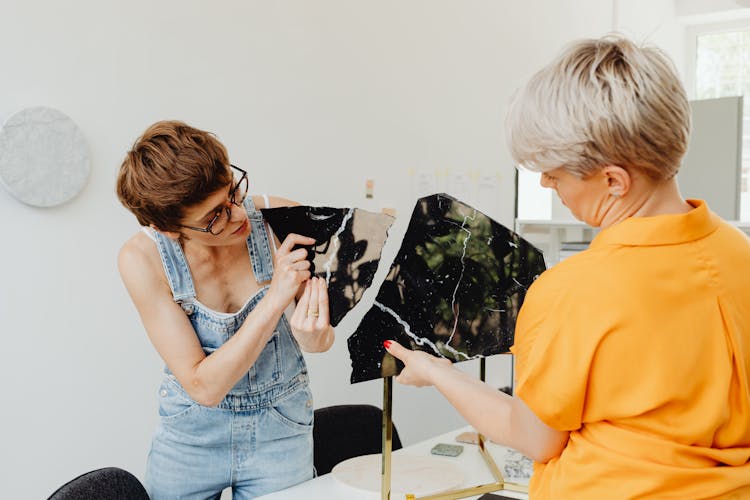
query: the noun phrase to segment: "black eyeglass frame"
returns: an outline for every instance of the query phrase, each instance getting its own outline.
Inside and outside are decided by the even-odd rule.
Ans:
[[[234,186],[230,188],[230,192],[228,193],[229,203],[236,206],[241,207],[248,193],[249,184],[246,171],[230,163],[230,167],[242,174],[240,178]],[[200,232],[209,233],[213,235],[218,235],[222,233],[225,228],[223,228],[218,232],[214,232],[212,231],[214,223],[221,217],[222,211],[226,211],[227,219],[231,219],[231,205],[225,204],[222,208],[217,211],[214,216],[205,228],[196,227],[184,225],[180,225],[180,227]],[[238,200],[236,198],[236,194],[243,182],[246,182],[246,187],[242,199]]]

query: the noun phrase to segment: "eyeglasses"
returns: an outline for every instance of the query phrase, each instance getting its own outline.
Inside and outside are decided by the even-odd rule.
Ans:
[[[222,233],[227,226],[231,216],[232,205],[242,207],[248,192],[249,183],[246,171],[233,165],[229,166],[241,174],[238,181],[230,186],[230,190],[228,196],[228,202],[222,207],[217,210],[211,220],[205,228],[201,228],[183,225],[181,226],[195,231],[210,233],[214,235],[218,235]]]

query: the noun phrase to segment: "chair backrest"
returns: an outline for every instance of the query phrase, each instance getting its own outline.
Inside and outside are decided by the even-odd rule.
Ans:
[[[109,467],[91,471],[77,477],[62,486],[51,495],[48,500],[88,500],[92,499],[103,500],[149,500],[149,496],[141,482],[132,474],[122,469],[114,467]]]
[[[314,464],[318,475],[329,473],[335,465],[347,459],[358,456],[378,453],[382,453],[382,410],[376,406],[363,404],[330,406],[315,410],[314,417],[313,437],[314,441]],[[396,450],[403,447],[394,423],[392,435],[392,449]]]

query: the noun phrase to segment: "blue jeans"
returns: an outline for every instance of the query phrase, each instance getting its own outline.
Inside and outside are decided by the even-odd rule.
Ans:
[[[160,409],[161,421],[155,433],[149,455],[145,481],[146,488],[152,500],[183,499],[218,499],[223,489],[231,486],[234,499],[244,500],[289,487],[313,477],[312,434],[313,407],[311,393],[305,376],[298,376],[292,383],[278,390],[254,395],[229,396],[217,407],[204,407],[192,401],[172,375],[166,375],[160,389]]]

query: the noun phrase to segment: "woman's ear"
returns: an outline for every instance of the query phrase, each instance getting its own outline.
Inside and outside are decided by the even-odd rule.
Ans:
[[[181,235],[179,232],[163,231],[157,228],[154,224],[150,224],[149,227],[155,231],[156,231],[162,234],[167,237],[176,241],[180,239]]]
[[[621,167],[616,165],[607,165],[602,170],[607,183],[607,188],[611,196],[618,197],[625,196],[631,188],[632,184],[632,179],[628,171]]]

